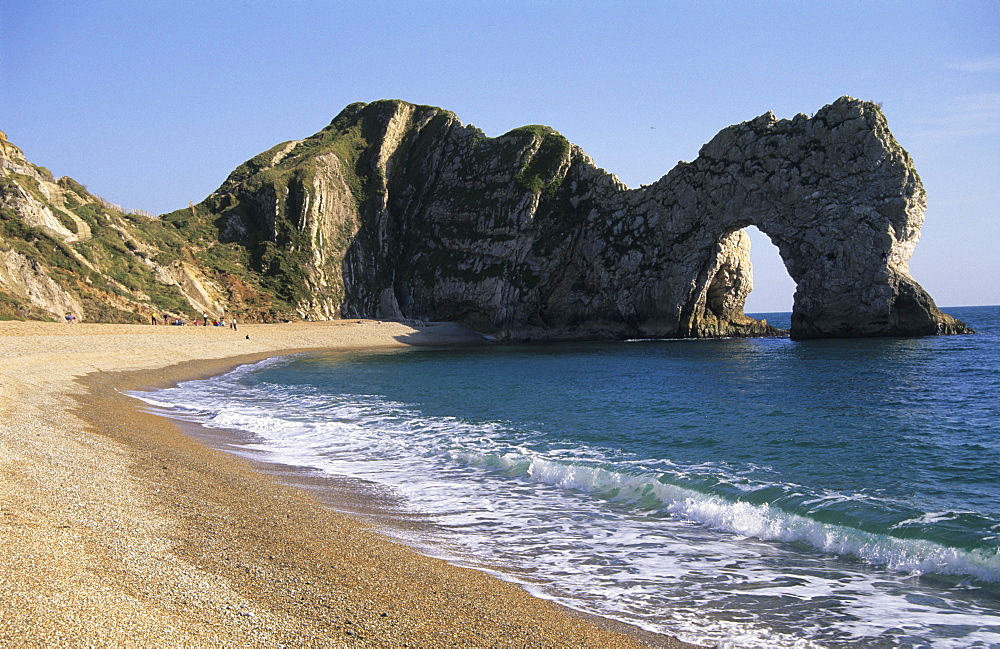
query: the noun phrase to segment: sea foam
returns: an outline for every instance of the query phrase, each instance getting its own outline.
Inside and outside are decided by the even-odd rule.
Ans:
[[[1000,615],[993,604],[1000,581],[1000,564],[987,520],[972,520],[966,512],[919,507],[870,492],[811,488],[779,479],[760,454],[743,463],[720,461],[711,449],[703,462],[680,462],[672,452],[648,456],[614,445],[589,443],[504,419],[427,414],[421,407],[375,393],[331,392],[307,382],[271,381],[287,360],[140,396],[151,406],[208,427],[231,430],[239,451],[266,460],[348,475],[385,485],[410,510],[434,524],[425,532],[406,531],[405,539],[427,552],[516,581],[532,592],[571,607],[676,635],[693,642],[723,647],[877,646],[936,636],[933,647],[959,647],[974,642],[1000,642]],[[693,417],[718,417],[681,403],[668,406],[684,428]],[[986,531],[976,538],[955,534],[954,530],[970,524]],[[702,430],[682,443],[714,443],[715,436]],[[790,445],[810,442],[782,434]],[[783,419],[770,407],[762,416]],[[817,646],[803,637],[822,638]]]

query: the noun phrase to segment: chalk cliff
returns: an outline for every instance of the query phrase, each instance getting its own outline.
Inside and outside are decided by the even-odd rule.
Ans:
[[[926,196],[909,156],[893,138],[877,105],[845,97],[809,116],[780,120],[770,113],[721,131],[691,163],[682,163],[653,185],[630,190],[551,128],[529,125],[492,139],[446,110],[394,101],[350,105],[326,128],[306,140],[283,143],[243,164],[193,212],[214,225],[220,242],[246,247],[250,266],[303,317],[366,316],[460,321],[505,339],[773,335],[776,330],[743,315],[743,302],[752,285],[745,226],[754,225],[772,238],[797,286],[791,335],[798,338],[915,335],[967,332],[966,326],[939,311],[928,294],[909,276],[907,264],[919,236]]]
[[[76,319],[109,322],[145,322],[167,310],[179,314],[222,313],[224,296],[218,291],[178,234],[167,231],[157,219],[139,214],[125,214],[122,209],[94,195],[70,177],[55,179],[46,168],[34,166],[0,131],[0,317],[50,319],[72,314]]]

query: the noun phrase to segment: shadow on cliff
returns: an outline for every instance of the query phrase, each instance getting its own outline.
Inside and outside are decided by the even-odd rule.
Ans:
[[[496,340],[479,333],[458,323],[448,322],[433,322],[429,323],[408,321],[402,321],[414,329],[409,333],[393,337],[401,343],[413,346],[474,346],[496,344]]]

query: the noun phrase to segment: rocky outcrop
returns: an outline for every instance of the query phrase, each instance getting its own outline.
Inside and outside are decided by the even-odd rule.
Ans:
[[[702,149],[696,162],[680,166],[646,192],[648,201],[662,210],[701,215],[703,244],[692,246],[702,250],[719,233],[754,224],[774,241],[796,286],[791,335],[802,338],[824,337],[916,335],[962,331],[964,326],[939,311],[927,293],[909,276],[907,263],[919,238],[926,197],[909,155],[895,141],[878,106],[844,97],[810,118],[802,114],[791,120],[777,120],[771,113],[723,131]]]
[[[925,204],[925,193],[908,155],[893,138],[877,105],[844,97],[810,116],[779,120],[770,113],[722,131],[689,163],[682,163],[654,184],[630,190],[551,128],[529,125],[492,139],[446,110],[391,100],[347,106],[327,128],[304,140],[283,143],[242,164],[205,202],[156,218],[124,213],[67,177],[55,180],[46,169],[32,165],[0,132],[0,317],[61,317],[66,311],[88,320],[142,321],[165,311],[189,316],[235,314],[248,321],[355,316],[458,321],[505,339],[752,336],[784,333],[744,315],[744,302],[753,285],[746,227],[752,224],[772,238],[797,286],[790,334],[797,338],[916,335],[965,332],[967,327],[938,310],[929,295],[909,276],[907,264],[919,237]]]
[[[0,131],[0,317],[59,319],[70,313],[78,320],[126,322],[150,322],[152,317],[166,311],[190,317],[204,313],[222,315],[227,299],[207,275],[206,265],[194,259],[195,252],[175,233],[168,230],[159,220],[122,212],[68,177],[55,180],[47,169],[33,165]]]
[[[0,287],[10,295],[20,298],[25,305],[29,304],[34,308],[26,307],[19,314],[24,316],[38,315],[42,312],[55,316],[59,314],[73,314],[78,316],[84,312],[83,306],[77,297],[58,284],[46,271],[43,265],[38,260],[30,258],[12,249],[4,250],[0,249]]]
[[[369,316],[459,321],[508,339],[773,335],[779,332],[742,314],[752,283],[745,226],[754,225],[772,238],[796,286],[791,335],[798,338],[915,335],[966,332],[965,325],[940,312],[925,291],[909,276],[907,264],[919,236],[925,204],[925,193],[908,154],[895,142],[877,105],[844,97],[814,114],[780,121],[771,113],[721,131],[691,163],[682,163],[653,185],[630,190],[551,128],[531,126],[492,139],[446,110],[394,101],[349,105],[327,128],[306,140],[284,143],[242,165],[194,213],[216,227],[221,243],[244,247],[251,266],[280,298],[308,317]]]
[[[27,226],[40,228],[49,232],[62,241],[71,242],[88,239],[90,234],[89,228],[85,222],[66,208],[64,187],[58,185],[48,170],[35,166],[28,162],[21,150],[6,140],[6,135],[0,132],[0,178],[3,182],[0,198],[0,208],[6,208],[16,214]]]

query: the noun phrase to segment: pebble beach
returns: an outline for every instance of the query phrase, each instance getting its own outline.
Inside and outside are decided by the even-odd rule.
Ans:
[[[397,322],[345,321],[216,327],[0,322],[0,570],[0,646],[493,647],[682,647],[687,645],[631,627],[583,615],[532,597],[515,585],[420,554],[385,537],[365,523],[321,505],[310,492],[282,484],[239,458],[207,447],[164,418],[142,411],[126,391],[217,374],[237,365],[270,356],[308,350],[371,349],[413,345],[480,344],[482,337],[457,325],[437,323],[414,328]]]

